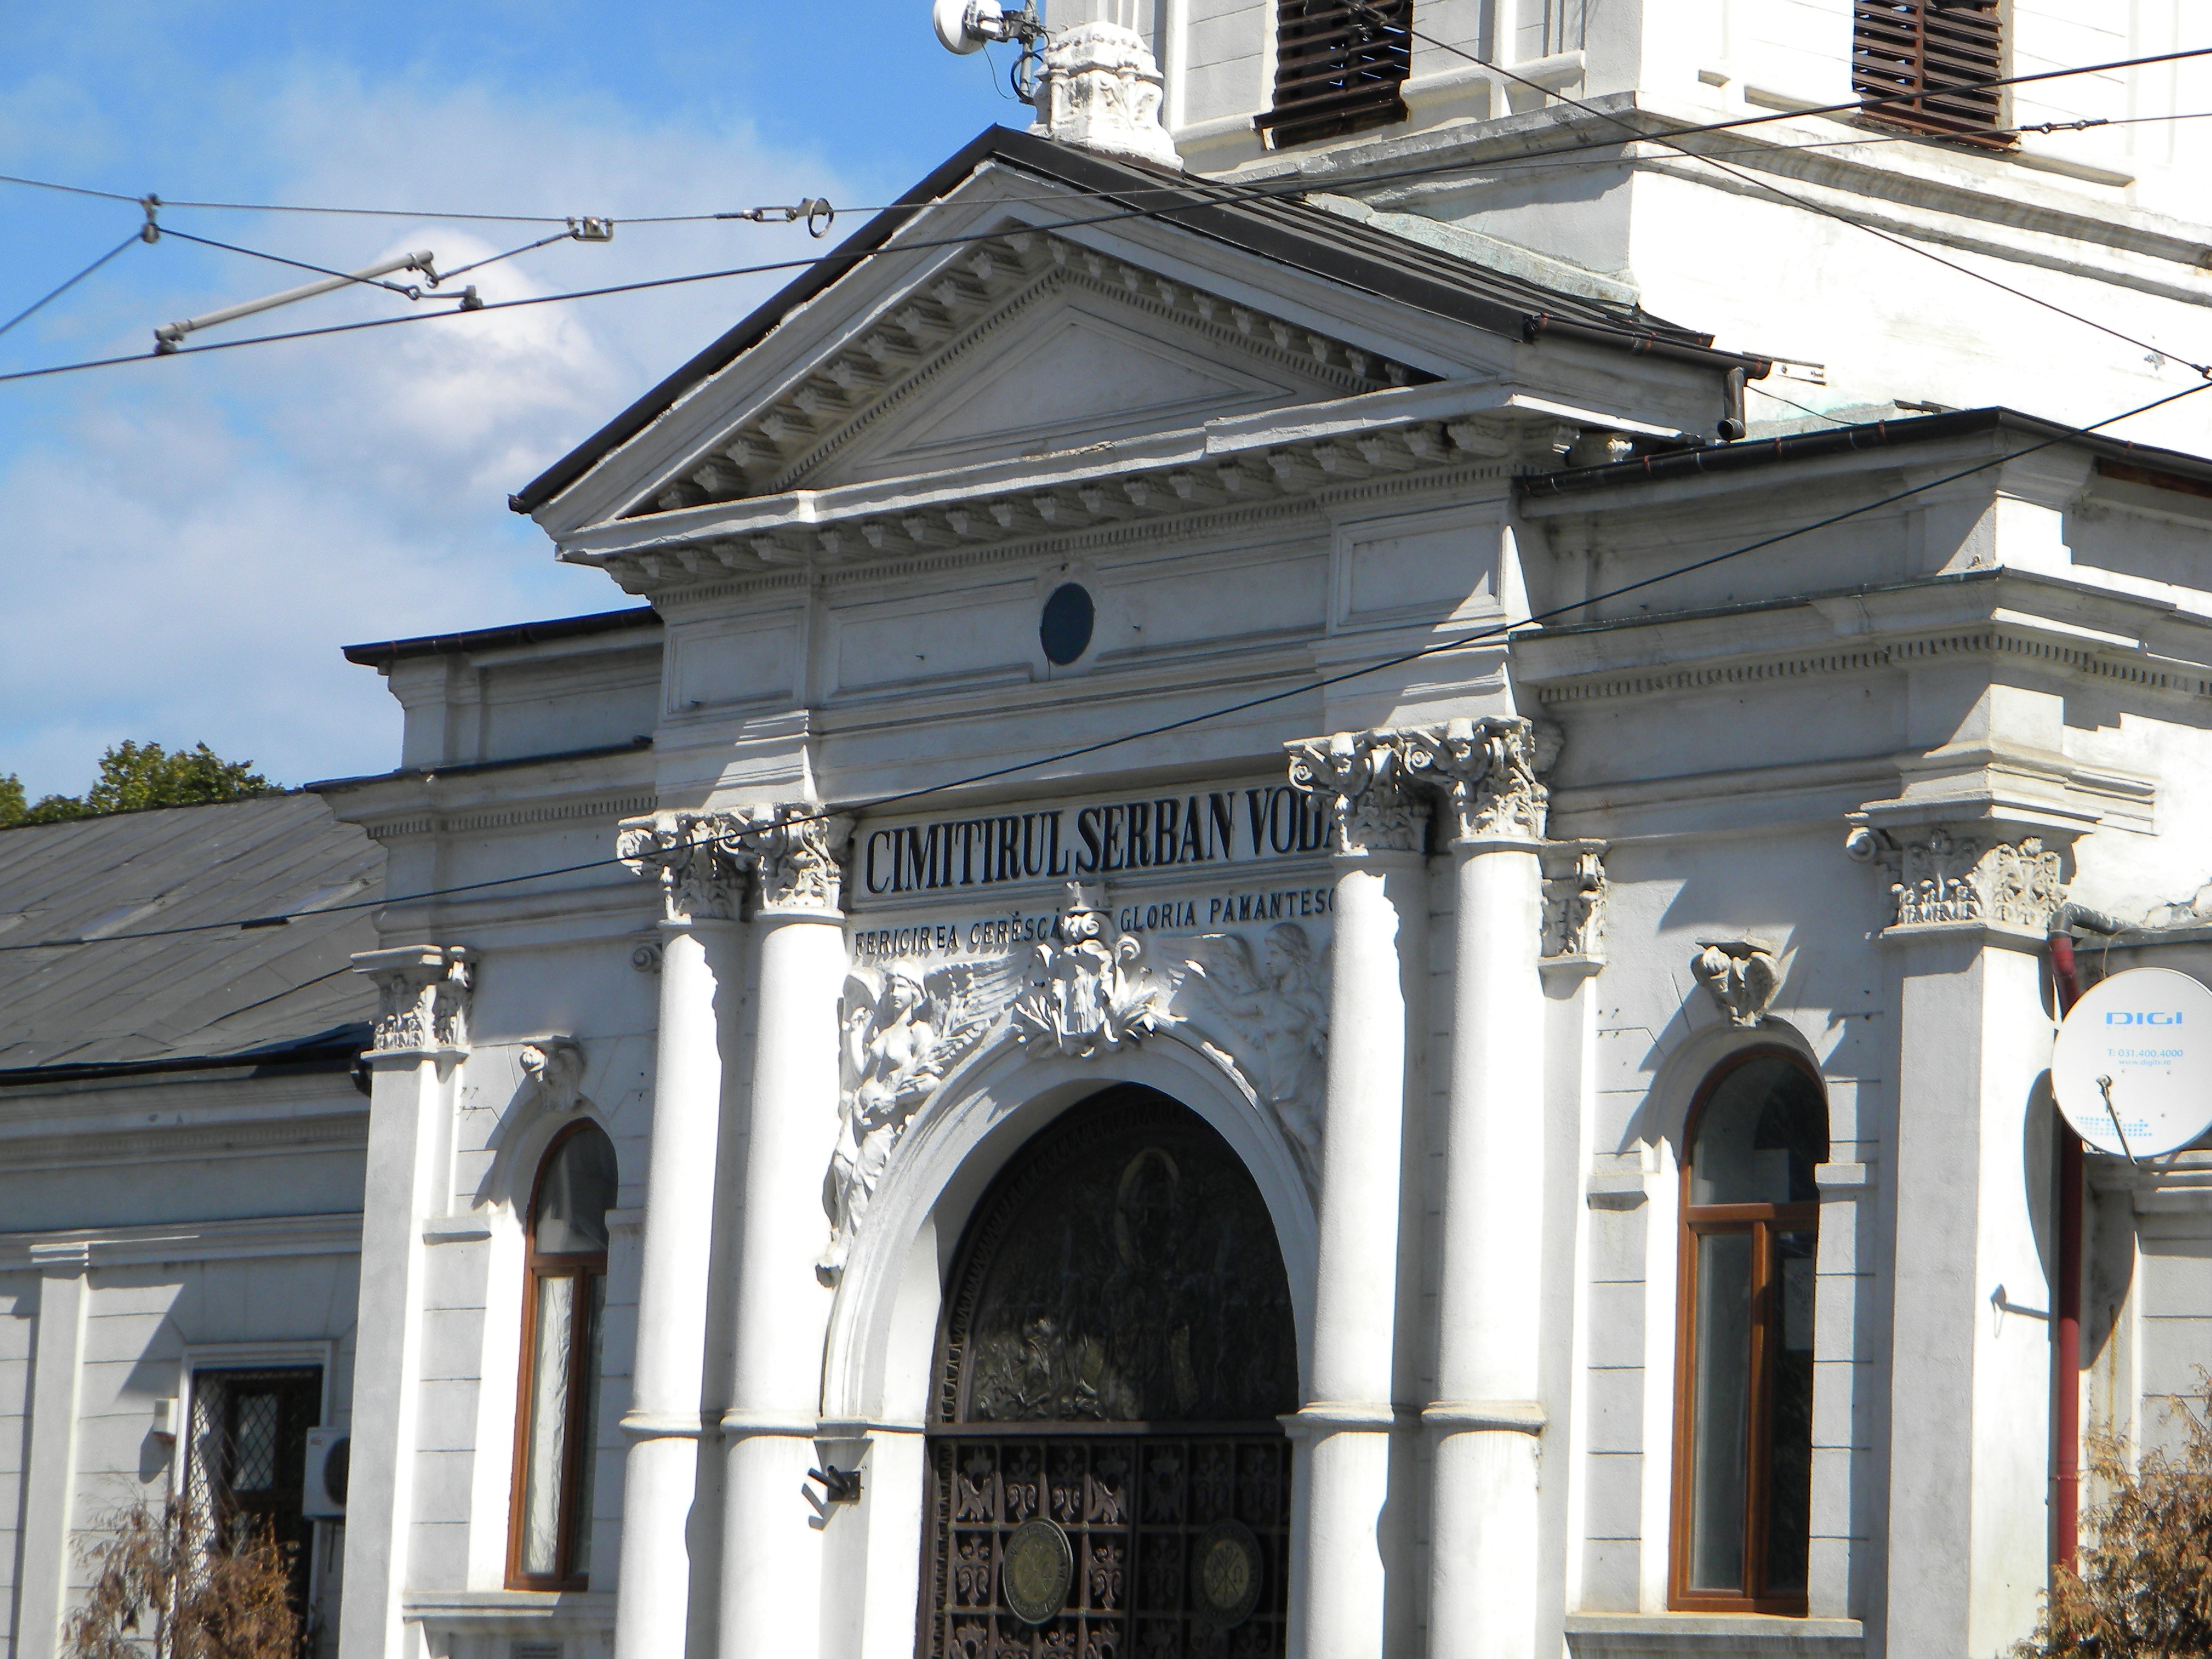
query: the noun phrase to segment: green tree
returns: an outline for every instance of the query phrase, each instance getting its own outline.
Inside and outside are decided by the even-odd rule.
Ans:
[[[143,809],[236,799],[276,792],[277,787],[252,769],[252,762],[224,762],[203,743],[172,752],[155,743],[125,742],[109,747],[100,759],[98,780],[82,799],[56,794],[28,805],[20,779],[14,774],[0,775],[0,828]]]
[[[2107,1434],[2090,1437],[2090,1467],[2109,1495],[2086,1516],[2087,1536],[2075,1571],[2058,1570],[2035,1636],[2014,1648],[2014,1659],[2189,1659],[2212,1653],[2212,1380],[2201,1376],[2197,1395],[2172,1402],[2183,1431],[2183,1444],[2174,1451],[2154,1449],[2131,1462],[2124,1443]]]

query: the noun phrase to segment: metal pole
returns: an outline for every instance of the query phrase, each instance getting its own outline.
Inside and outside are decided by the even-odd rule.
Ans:
[[[173,351],[185,335],[202,329],[358,283],[367,283],[404,269],[428,273],[433,268],[434,254],[425,251],[406,253],[355,272],[325,278],[254,301],[241,303],[187,319],[155,327],[156,351]]]

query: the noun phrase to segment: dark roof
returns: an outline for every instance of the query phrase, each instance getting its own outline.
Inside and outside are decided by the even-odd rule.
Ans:
[[[608,453],[637,435],[692,389],[766,337],[791,312],[825,290],[883,246],[922,209],[953,191],[986,161],[994,161],[1099,198],[1102,219],[1141,211],[1215,240],[1358,289],[1515,338],[1559,334],[1640,352],[1689,356],[1720,370],[1744,365],[1764,372],[1765,361],[1711,350],[1711,337],[1658,320],[1632,307],[1565,293],[1444,253],[1283,193],[1235,196],[1237,188],[1131,160],[1112,157],[996,125],[986,131],[832,252],[508,500],[513,511],[530,514],[561,493]]]
[[[662,618],[649,605],[549,621],[510,624],[467,631],[344,647],[343,656],[352,663],[384,668],[400,659],[456,652],[483,651],[661,624]]]
[[[255,1065],[342,1048],[348,1029],[375,1015],[374,989],[348,966],[350,954],[378,945],[368,908],[383,893],[384,854],[358,827],[338,823],[319,796],[289,793],[234,802],[142,811],[0,831],[0,1072],[18,1083],[33,1067],[51,1081],[126,1066],[133,1070],[192,1069],[212,1060]],[[143,939],[117,936],[308,910],[288,924],[242,929],[234,925]],[[76,942],[22,949],[50,939]]]
[[[2044,443],[2061,440],[2100,456],[2100,471],[2106,476],[2197,494],[2212,494],[2212,459],[2136,443],[1999,407],[1987,407],[1660,453],[1623,462],[1524,477],[1516,481],[1522,492],[1537,496],[1560,495],[1673,479],[1726,474],[1788,461],[1933,442],[1988,431],[2014,432]]]

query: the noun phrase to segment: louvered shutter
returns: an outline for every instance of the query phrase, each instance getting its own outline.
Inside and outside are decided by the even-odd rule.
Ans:
[[[1880,104],[1868,110],[1867,118],[1905,130],[2002,143],[2010,137],[2000,132],[2001,91],[1972,85],[2002,76],[2002,28],[1997,0],[1854,0],[1853,91],[1863,97],[1891,98],[1901,94],[1915,94],[1911,100]]]
[[[1400,90],[1409,72],[1413,0],[1375,0],[1371,5],[1354,5],[1344,0],[1279,0],[1273,107],[1254,123],[1277,148],[1405,120],[1408,114]]]

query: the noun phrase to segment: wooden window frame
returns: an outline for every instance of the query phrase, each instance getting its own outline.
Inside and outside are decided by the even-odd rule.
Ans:
[[[2005,0],[1975,4],[1970,0],[1853,0],[1850,69],[1853,93],[1860,97],[1893,100],[1911,93],[1912,101],[1884,101],[1868,107],[1859,118],[1864,124],[1992,149],[2013,149],[2018,137],[2006,127],[2004,88],[1955,89],[2002,75],[2008,43]],[[1987,39],[1973,39],[1985,23]]]
[[[1353,39],[1350,30],[1364,19],[1344,0],[1275,0],[1275,54],[1270,109],[1254,118],[1254,126],[1271,149],[1280,149],[1403,122],[1411,118],[1401,92],[1411,72],[1413,0],[1369,0],[1386,18],[1382,38]],[[1393,45],[1388,37],[1402,33],[1403,39]],[[1352,82],[1330,90],[1331,82]]]
[[[1704,1077],[1686,1121],[1679,1174],[1674,1433],[1668,1571],[1668,1607],[1675,1612],[1809,1616],[1807,1590],[1762,1595],[1768,1516],[1767,1474],[1771,1446],[1773,1374],[1777,1356],[1771,1336],[1778,1318],[1773,1292],[1774,1232],[1810,1231],[1817,1251],[1820,1203],[1692,1205],[1694,1148],[1705,1110],[1723,1080],[1754,1060],[1780,1059],[1796,1067],[1826,1097],[1820,1074],[1800,1052],[1777,1044],[1745,1048],[1723,1058]],[[1744,1583],[1753,1589],[1747,1594],[1689,1589],[1691,1502],[1697,1392],[1697,1243],[1705,1236],[1747,1233],[1754,1239],[1745,1506]]]
[[[604,1281],[607,1270],[607,1252],[540,1253],[536,1243],[538,1210],[544,1181],[561,1150],[569,1140],[588,1131],[605,1132],[593,1121],[583,1121],[568,1126],[553,1139],[539,1158],[524,1221],[526,1258],[511,1481],[506,1587],[513,1590],[582,1590],[589,1589],[588,1575],[574,1570],[580,1539],[592,1517],[574,1514],[587,1460],[596,1453],[596,1425],[585,1420],[592,1389],[591,1281],[595,1275]],[[578,1307],[584,1318],[572,1322],[562,1408],[569,1427],[563,1447],[560,1511],[556,1522],[556,1572],[531,1575],[522,1566],[527,1520],[528,1472],[539,1287],[545,1279],[576,1278]]]

